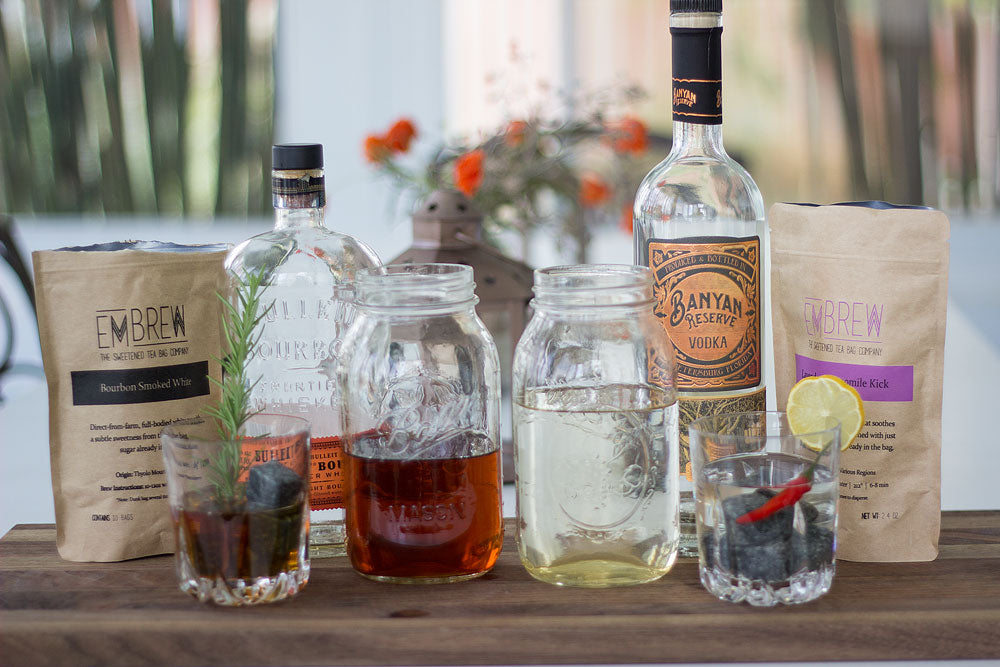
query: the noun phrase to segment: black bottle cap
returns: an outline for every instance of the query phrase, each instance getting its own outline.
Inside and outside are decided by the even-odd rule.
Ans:
[[[272,169],[279,170],[310,170],[323,168],[323,144],[307,143],[299,144],[278,144],[272,146]]]
[[[722,13],[722,0],[670,0],[670,14],[683,13]]]

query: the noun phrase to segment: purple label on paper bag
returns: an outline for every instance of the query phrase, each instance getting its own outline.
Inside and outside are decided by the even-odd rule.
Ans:
[[[895,402],[909,402],[913,400],[913,366],[879,366],[821,361],[796,354],[796,382],[804,377],[828,374],[837,376],[856,389],[863,400],[868,401]]]

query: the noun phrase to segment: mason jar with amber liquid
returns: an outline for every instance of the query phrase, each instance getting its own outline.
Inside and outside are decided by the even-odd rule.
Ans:
[[[371,579],[397,583],[441,583],[478,577],[493,567],[502,548],[501,463],[499,427],[500,381],[498,353],[491,336],[477,315],[472,267],[453,264],[400,264],[358,273],[358,316],[345,341],[345,356],[340,375],[344,399],[347,552],[354,570]]]

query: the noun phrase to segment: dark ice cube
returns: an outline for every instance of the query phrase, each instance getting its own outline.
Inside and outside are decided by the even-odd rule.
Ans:
[[[806,522],[810,524],[815,523],[819,517],[819,511],[813,504],[803,500],[799,501],[799,506]]]
[[[275,510],[250,512],[248,516],[249,564],[251,577],[275,576],[288,567],[289,554],[298,550],[303,528],[302,524],[306,520],[303,506],[301,502]]]
[[[835,537],[833,532],[825,528],[809,523],[804,534],[795,534],[790,545],[789,554],[789,574],[804,570],[814,571],[833,562],[835,547]]]
[[[716,544],[715,534],[706,531],[702,539],[702,547],[705,558],[705,563],[706,567],[713,567],[717,564],[722,569],[731,573],[730,545],[725,533],[720,535],[718,543],[719,548],[717,553],[715,548]]]
[[[814,570],[825,564],[829,564],[833,561],[835,549],[835,536],[833,532],[820,526],[809,524],[805,534],[806,555],[809,568]]]
[[[752,545],[732,543],[726,534],[719,535],[718,544],[718,552],[714,549],[716,541],[712,535],[706,534],[703,539],[706,567],[712,567],[717,564],[719,568],[733,575],[740,576],[750,579],[776,582],[786,580],[791,573],[789,565],[790,543],[777,543]]]
[[[736,522],[739,517],[760,507],[776,494],[772,490],[762,489],[752,493],[729,497],[724,500],[722,504],[727,532],[736,546],[762,545],[778,542],[785,543],[791,539],[795,513],[794,506],[785,507],[764,518],[744,524]]]
[[[246,494],[248,506],[251,510],[276,509],[290,505],[295,502],[299,495],[302,487],[302,480],[297,473],[275,460],[250,468],[249,476],[246,487]]]
[[[706,529],[701,538],[701,542],[700,553],[704,561],[704,566],[711,569],[714,565],[716,560],[715,553],[715,540],[714,533]]]
[[[776,542],[767,544],[751,545],[736,545],[733,555],[735,562],[735,572],[750,579],[761,580],[769,582],[776,582],[786,580],[790,574],[789,569],[789,550],[790,544],[786,542]]]

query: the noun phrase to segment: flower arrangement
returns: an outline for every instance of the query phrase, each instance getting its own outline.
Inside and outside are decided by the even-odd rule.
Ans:
[[[419,134],[415,121],[404,117],[394,122],[385,132],[369,134],[364,141],[364,156],[371,165],[394,181],[397,189],[415,203],[434,190],[453,187],[468,196],[485,216],[485,238],[497,244],[499,232],[516,231],[524,245],[533,233],[544,230],[562,240],[569,239],[574,261],[587,262],[587,249],[597,226],[617,222],[624,232],[631,233],[631,207],[637,185],[648,168],[640,159],[650,143],[646,125],[634,115],[609,116],[607,97],[600,98],[596,104],[576,100],[566,107],[581,110],[563,119],[537,112],[509,121],[491,133],[484,133],[476,140],[461,139],[438,146],[422,165],[410,151]],[[641,95],[635,88],[625,90],[624,97],[630,101]]]

